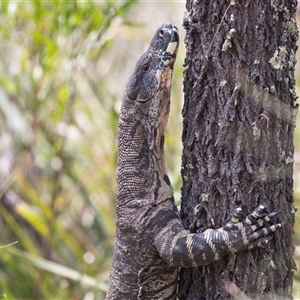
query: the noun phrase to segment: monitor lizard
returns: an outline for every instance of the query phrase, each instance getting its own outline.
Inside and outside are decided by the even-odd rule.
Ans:
[[[134,71],[127,84],[122,102],[118,128],[118,142],[116,208],[116,223],[117,229],[113,261],[110,276],[109,287],[106,300],[129,299],[176,299],[177,280],[179,267],[193,267],[205,265],[222,258],[224,255],[267,244],[272,237],[272,233],[281,227],[280,223],[272,224],[277,212],[268,214],[264,206],[260,205],[254,211],[241,221],[242,210],[238,206],[229,222],[219,229],[208,229],[203,232],[193,233],[183,227],[174,199],[172,187],[166,172],[164,157],[164,137],[169,113],[171,84],[173,68],[179,43],[179,37],[177,28],[171,24],[167,23],[157,29],[148,49],[137,62]]]

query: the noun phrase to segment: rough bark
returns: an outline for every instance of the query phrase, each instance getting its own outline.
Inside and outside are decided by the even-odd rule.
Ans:
[[[295,265],[292,257],[294,252],[293,239],[294,210],[293,201],[293,137],[297,108],[294,103],[296,98],[294,88],[294,73],[296,42],[298,35],[295,19],[296,1],[286,0],[256,1],[249,0],[233,1],[199,1],[187,0],[187,14],[184,21],[187,36],[186,41],[187,52],[184,85],[185,101],[183,111],[184,123],[183,140],[182,175],[183,179],[181,216],[187,229],[194,221],[193,209],[199,202],[202,207],[201,218],[197,225],[198,230],[223,226],[236,206],[241,205],[245,214],[250,213],[258,204],[265,203],[270,211],[282,210],[278,218],[284,225],[265,249],[260,248],[227,256],[220,261],[200,268],[182,269],[179,287],[179,299],[241,299],[243,292],[253,299],[273,299],[277,297],[291,298],[292,280]]]

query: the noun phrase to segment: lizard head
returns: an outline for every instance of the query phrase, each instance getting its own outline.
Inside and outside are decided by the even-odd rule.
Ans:
[[[170,23],[165,23],[157,29],[151,42],[148,50],[141,56],[136,65],[134,71],[127,84],[123,100],[121,111],[122,119],[134,120],[139,122],[149,134],[148,137],[148,144],[158,158],[162,157],[163,149],[164,134],[166,127],[168,118],[170,103],[171,82],[174,64],[179,43],[178,29]]]
[[[172,75],[172,70],[176,57],[179,41],[178,31],[176,27],[169,23],[165,23],[157,29],[148,49],[140,58],[137,63],[134,71],[127,84],[125,93],[129,100],[136,101],[143,103],[150,101],[154,96],[156,94],[162,83],[162,75],[166,69],[170,69],[170,78]],[[168,83],[167,81],[166,84],[170,85],[171,77]]]

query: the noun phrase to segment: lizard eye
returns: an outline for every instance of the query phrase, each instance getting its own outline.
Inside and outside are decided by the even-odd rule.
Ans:
[[[149,71],[150,67],[148,63],[146,63],[142,66],[142,70],[145,72]]]
[[[162,37],[164,36],[164,31],[162,30],[159,31],[159,36]]]

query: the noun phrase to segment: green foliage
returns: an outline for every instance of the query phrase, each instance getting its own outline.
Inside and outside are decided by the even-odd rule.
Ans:
[[[6,294],[4,293],[1,299],[2,300],[8,300],[8,298]]]
[[[58,299],[83,298],[89,294],[98,299],[104,298],[112,253],[115,229],[114,212],[117,113],[114,107],[115,102],[103,89],[105,82],[99,75],[102,52],[112,43],[113,33],[109,31],[116,20],[121,20],[136,0],[99,2],[98,1],[6,1],[0,3],[0,41],[1,45],[0,72],[0,196],[5,195],[0,207],[1,247],[18,240],[16,245],[1,248],[0,275],[0,293],[3,299],[25,298],[30,299]]]

